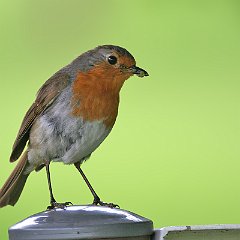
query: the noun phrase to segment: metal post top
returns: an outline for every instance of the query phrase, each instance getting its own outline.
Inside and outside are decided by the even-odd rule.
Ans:
[[[151,235],[153,231],[153,225],[152,221],[136,214],[125,210],[100,206],[88,205],[82,206],[69,206],[64,209],[55,209],[38,213],[29,217],[13,226],[9,230],[9,234],[10,240],[21,239],[33,239],[37,240],[44,239],[63,239],[106,238],[125,237],[144,236]]]

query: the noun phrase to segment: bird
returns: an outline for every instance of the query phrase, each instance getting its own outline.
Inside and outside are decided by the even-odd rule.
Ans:
[[[82,54],[76,58],[69,64],[59,70],[44,83],[37,93],[36,98],[34,102],[26,113],[12,148],[10,158],[10,162],[19,161],[14,169],[0,190],[0,208],[9,205],[14,206],[19,199],[27,179],[31,172],[35,171],[37,172],[44,168],[46,169],[50,202],[48,209],[59,208],[63,208],[72,202],[60,203],[56,201],[53,192],[50,173],[50,163],[55,162],[61,162],[68,165],[73,164],[79,172],[93,195],[93,200],[92,204],[97,205],[113,207],[120,207],[116,204],[103,202],[97,194],[88,180],[81,168],[82,163],[86,161],[110,133],[114,125],[118,114],[119,100],[119,93],[125,81],[132,76],[144,77],[149,75],[145,70],[136,66],[136,62],[132,54],[122,47],[113,45],[101,45]]]

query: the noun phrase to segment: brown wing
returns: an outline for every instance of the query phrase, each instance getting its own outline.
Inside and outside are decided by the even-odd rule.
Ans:
[[[37,93],[37,96],[35,101],[29,109],[26,114],[24,118],[17,136],[13,146],[12,153],[10,157],[10,162],[13,162],[19,158],[29,138],[29,133],[32,125],[35,119],[44,112],[45,109],[48,108],[55,99],[68,84],[70,78],[69,77],[66,73],[58,72],[57,73],[47,80]]]

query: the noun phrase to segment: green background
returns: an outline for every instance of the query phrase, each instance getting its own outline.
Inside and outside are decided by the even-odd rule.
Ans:
[[[33,101],[37,90],[52,74],[83,52],[102,44],[115,44],[127,48],[135,57],[139,66],[147,70],[151,76],[143,79],[135,77],[129,79],[122,90],[120,109],[117,122],[111,134],[83,167],[96,190],[103,200],[116,202],[124,209],[130,210],[153,220],[155,227],[178,225],[227,223],[240,223],[240,148],[239,144],[240,136],[239,80],[240,74],[240,4],[238,0],[168,1],[142,1],[138,0],[134,1],[94,1],[66,0],[16,1],[0,0],[0,162],[0,184],[2,185],[15,165],[8,162],[12,145],[25,112]],[[0,208],[0,239],[7,239],[7,228],[25,217],[45,209],[49,200],[45,171],[31,174],[20,200],[15,207]],[[52,164],[52,177],[55,195],[58,201],[71,201],[76,204],[90,203],[93,199],[78,173],[73,166],[66,166],[59,164]]]

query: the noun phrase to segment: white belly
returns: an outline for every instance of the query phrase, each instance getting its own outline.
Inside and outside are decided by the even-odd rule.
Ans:
[[[62,161],[66,164],[71,164],[77,162],[91,154],[103,141],[107,136],[111,130],[107,130],[105,126],[102,121],[94,121],[92,122],[86,122],[81,128],[81,138],[78,138],[75,143],[71,146],[69,150],[65,152],[64,156],[62,157],[60,161]]]

